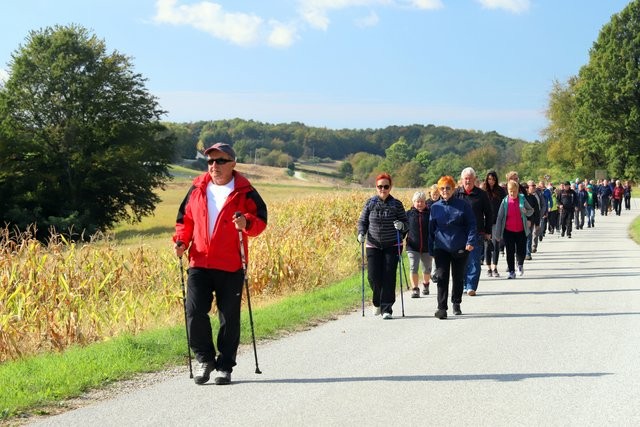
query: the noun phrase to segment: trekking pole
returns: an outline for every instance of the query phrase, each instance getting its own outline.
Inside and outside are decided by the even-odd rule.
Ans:
[[[362,317],[366,316],[365,315],[365,291],[364,276],[365,272],[364,255],[364,242],[365,241],[361,242],[361,253],[362,269],[362,273],[361,277],[362,277],[361,283],[362,293]]]
[[[182,261],[182,257],[179,257],[179,262],[181,281],[182,294],[184,314],[185,321],[185,325],[187,344],[188,363],[189,369],[189,374],[190,374],[189,378],[193,379],[192,360],[190,348],[190,339],[188,325],[187,320],[186,297],[184,278],[184,273]]]
[[[245,253],[244,249],[243,238],[242,230],[238,230],[240,249],[243,271],[245,289],[246,289],[248,309],[249,313],[250,324],[254,354],[255,362],[255,374],[263,374],[259,368],[257,354],[256,342],[250,297],[250,293],[249,288],[247,272],[247,265]],[[235,212],[235,216],[236,218],[242,215],[241,212]]]
[[[404,261],[404,257],[402,256],[400,257],[401,263],[401,268],[404,276],[406,288],[408,290],[410,290],[410,287],[405,267]]]
[[[404,302],[403,296],[402,279],[402,274],[403,273],[399,272],[400,290],[401,299],[402,317],[405,317]],[[400,238],[400,231],[396,230],[397,234],[398,254],[400,266],[402,269],[402,250]]]

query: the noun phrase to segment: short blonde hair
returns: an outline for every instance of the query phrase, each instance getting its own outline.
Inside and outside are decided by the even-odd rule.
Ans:
[[[509,180],[507,184],[507,189],[510,190],[514,190],[518,191],[519,189],[519,183],[514,180]]]

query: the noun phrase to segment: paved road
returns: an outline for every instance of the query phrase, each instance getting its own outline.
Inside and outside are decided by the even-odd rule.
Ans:
[[[514,280],[482,278],[477,296],[463,298],[463,315],[439,321],[432,316],[436,306],[434,295],[411,300],[405,292],[405,316],[386,321],[358,311],[315,328],[274,342],[259,344],[258,353],[262,375],[254,374],[253,354],[249,347],[241,353],[231,386],[195,386],[185,374],[118,397],[41,421],[38,425],[60,426],[81,425],[119,426],[232,425],[249,426],[312,425],[415,426],[422,425],[489,426],[539,425],[564,426],[640,425],[640,247],[627,238],[627,228],[635,212],[623,212],[622,216],[597,217],[597,228],[574,231],[573,240],[549,235],[541,244],[533,260],[525,263],[525,275]],[[400,300],[395,305],[396,315],[401,313]],[[506,263],[502,258],[499,271],[504,271]]]

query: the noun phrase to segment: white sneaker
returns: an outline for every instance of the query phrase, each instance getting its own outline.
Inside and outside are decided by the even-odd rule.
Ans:
[[[382,318],[386,320],[391,319],[392,319],[392,314],[387,312],[385,312],[382,316]]]
[[[523,266],[521,265],[519,266],[518,267],[518,274],[519,276],[523,276]]]
[[[225,385],[230,384],[231,380],[231,373],[226,371],[218,371],[214,379],[214,383],[217,385]]]
[[[381,308],[379,307],[375,307],[375,305],[372,309],[372,314],[375,316],[377,316],[381,314]]]

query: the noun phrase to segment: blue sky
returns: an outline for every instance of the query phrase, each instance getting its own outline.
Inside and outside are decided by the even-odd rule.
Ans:
[[[308,125],[338,129],[382,128],[391,125],[429,124],[498,133],[531,141],[541,138],[540,132],[547,124],[544,114],[553,80],[564,82],[588,62],[588,54],[603,25],[630,2],[626,0],[252,0],[241,1],[141,0],[19,0],[0,4],[0,79],[6,79],[11,55],[27,38],[29,31],[56,25],[81,24],[106,42],[109,53],[116,50],[131,57],[135,71],[148,78],[147,87],[168,113],[164,119],[179,122],[240,118],[272,123],[302,122]]]

